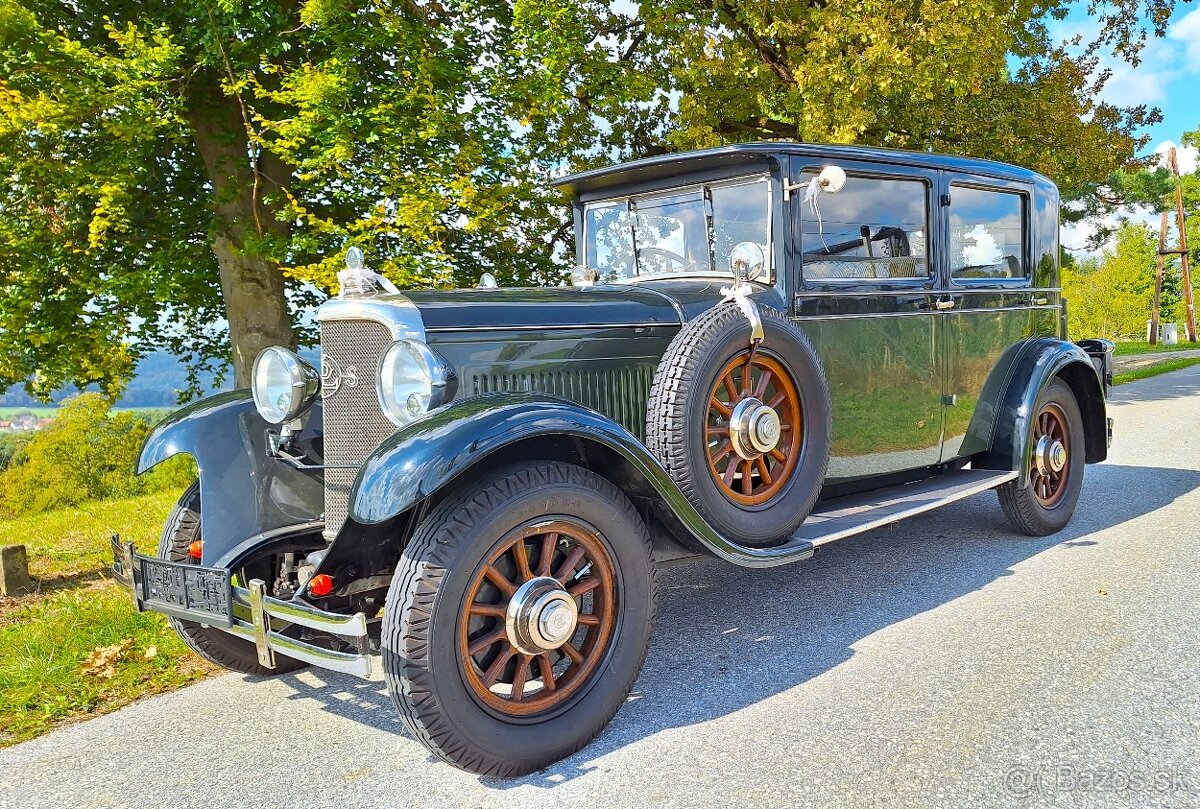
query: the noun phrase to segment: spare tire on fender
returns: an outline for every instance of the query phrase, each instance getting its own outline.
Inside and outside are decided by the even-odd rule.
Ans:
[[[666,350],[652,383],[647,414],[647,445],[700,514],[721,534],[746,546],[766,546],[786,540],[805,520],[817,499],[827,467],[831,444],[831,406],[827,381],[815,350],[805,334],[777,310],[759,305],[765,339],[752,349],[750,322],[734,302],[724,302],[684,326]]]

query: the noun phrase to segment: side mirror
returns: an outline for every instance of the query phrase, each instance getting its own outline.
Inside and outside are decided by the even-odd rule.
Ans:
[[[761,246],[755,242],[744,241],[737,244],[730,253],[730,266],[735,277],[740,281],[754,281],[763,276],[766,268],[766,256]]]

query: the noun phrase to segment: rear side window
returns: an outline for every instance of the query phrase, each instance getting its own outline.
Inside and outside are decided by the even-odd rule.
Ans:
[[[919,180],[873,178],[850,175],[841,189],[835,193],[820,192],[810,196],[801,205],[801,245],[804,277],[809,280],[924,278],[929,275],[927,248],[927,184]],[[820,170],[814,169],[801,173],[800,185],[806,188]]]
[[[1017,193],[954,185],[951,189],[949,257],[952,277],[956,279],[996,279],[1025,278],[1027,270],[1024,257],[1025,225],[1023,196]]]

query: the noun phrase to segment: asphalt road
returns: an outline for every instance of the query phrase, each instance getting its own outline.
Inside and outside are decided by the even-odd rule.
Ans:
[[[1200,805],[1200,366],[1119,388],[1112,408],[1118,431],[1109,463],[1089,468],[1078,514],[1066,532],[1040,540],[1011,535],[992,494],[833,545],[805,564],[757,573],[709,560],[672,568],[663,577],[660,617],[645,670],[627,704],[597,741],[576,756],[534,776],[508,781],[472,776],[435,761],[401,729],[381,685],[312,671],[271,680],[226,675],[0,752],[0,807],[269,807],[803,806]]]

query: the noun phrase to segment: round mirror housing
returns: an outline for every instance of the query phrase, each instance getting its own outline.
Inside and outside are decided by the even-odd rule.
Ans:
[[[735,278],[751,281],[759,280],[764,274],[766,269],[766,256],[761,246],[755,242],[744,241],[737,244],[730,253],[730,266]]]
[[[476,285],[477,288],[486,289],[496,289],[500,286],[495,276],[489,272],[484,272],[480,277]]]

